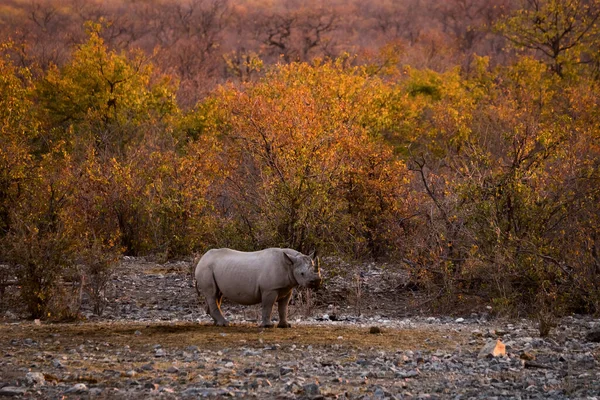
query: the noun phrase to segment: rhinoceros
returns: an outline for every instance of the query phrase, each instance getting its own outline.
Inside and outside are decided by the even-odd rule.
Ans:
[[[252,252],[244,252],[223,248],[208,250],[199,261],[195,269],[196,289],[199,295],[204,295],[207,303],[206,311],[213,318],[216,325],[225,327],[229,324],[223,315],[220,308],[223,296],[233,302],[245,305],[250,305],[262,303],[262,320],[261,327],[273,327],[271,316],[274,303],[278,301],[279,320],[278,327],[283,328],[291,327],[287,320],[287,308],[293,289],[298,286],[317,288],[321,282],[319,261],[314,252],[309,255],[305,255],[292,249],[270,248],[264,250]]]

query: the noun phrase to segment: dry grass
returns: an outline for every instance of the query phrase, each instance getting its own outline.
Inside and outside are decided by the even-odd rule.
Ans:
[[[205,349],[216,350],[228,347],[261,347],[278,344],[283,347],[294,345],[326,346],[335,344],[363,349],[373,348],[390,350],[419,349],[455,349],[459,344],[464,346],[468,338],[465,333],[418,329],[383,329],[381,334],[370,334],[368,328],[341,326],[325,326],[301,325],[288,329],[261,329],[249,324],[238,324],[228,327],[218,327],[211,325],[185,322],[181,323],[155,323],[150,325],[139,323],[95,323],[73,324],[48,324],[40,325],[29,324],[11,325],[0,325],[0,337],[7,339],[0,342],[0,351],[12,339],[22,339],[29,338],[39,342],[47,342],[44,349],[52,351],[54,334],[59,334],[57,348],[77,346],[87,341],[106,342],[113,346],[129,345],[132,350],[141,349],[158,344],[165,348],[182,348],[192,345]],[[136,330],[142,333],[136,335]]]
[[[235,324],[229,328],[188,322],[146,324],[131,322],[107,323],[89,323],[43,324],[23,323],[16,325],[0,325],[0,354],[6,354],[7,363],[0,366],[0,375],[12,381],[23,380],[23,370],[33,365],[33,370],[43,371],[46,380],[53,383],[45,386],[46,393],[62,393],[63,388],[53,392],[54,385],[84,383],[106,388],[131,388],[132,379],[141,383],[156,382],[182,388],[192,385],[204,386],[206,382],[225,387],[241,380],[253,380],[239,371],[260,369],[269,376],[278,376],[280,362],[306,362],[306,370],[312,374],[321,366],[337,365],[355,367],[357,359],[378,356],[380,349],[390,353],[402,350],[442,350],[453,351],[458,347],[465,347],[469,334],[448,329],[399,329],[383,328],[380,334],[370,334],[370,327],[322,325],[297,325],[290,329],[262,329],[250,324]],[[350,385],[366,391],[366,380],[351,374],[346,378],[352,382],[327,382],[327,389],[334,393],[345,393]],[[127,398],[146,398],[149,391],[137,385],[133,392],[127,392]],[[204,356],[188,359],[184,352],[195,353],[186,346],[197,346]],[[272,381],[274,392],[284,392],[283,381],[276,378]],[[260,351],[255,355],[244,355],[246,349],[263,349],[267,346],[276,351]],[[370,378],[369,382],[383,382],[393,385],[387,376]],[[224,357],[234,362],[234,369],[224,368]],[[156,357],[156,344],[166,351],[163,357]],[[65,368],[56,368],[52,364],[57,358]],[[106,390],[101,398],[111,398],[113,392]],[[168,369],[174,365],[180,370],[176,373],[169,373]],[[131,370],[136,371],[134,378],[129,378]],[[307,351],[307,345],[313,346],[313,351]],[[33,339],[34,343],[23,339]]]

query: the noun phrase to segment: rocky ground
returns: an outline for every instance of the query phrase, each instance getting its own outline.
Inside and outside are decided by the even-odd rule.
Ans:
[[[562,319],[546,338],[540,338],[536,324],[528,320],[505,320],[492,318],[486,308],[462,316],[443,317],[418,314],[414,308],[427,302],[410,291],[406,275],[389,268],[365,265],[349,275],[330,273],[323,289],[315,294],[299,291],[291,308],[293,327],[289,329],[261,329],[257,327],[258,308],[223,304],[224,312],[233,325],[226,328],[214,327],[202,309],[192,286],[189,264],[181,262],[161,265],[138,259],[126,259],[111,282],[108,305],[102,317],[94,315],[88,300],[83,303],[83,321],[61,324],[23,320],[19,307],[7,307],[14,293],[4,293],[0,317],[0,395],[21,398],[225,398],[332,398],[391,399],[396,398],[507,399],[511,398],[600,399],[600,345],[593,333],[600,329],[600,320],[582,316],[573,316]],[[498,344],[505,344],[505,354],[495,357],[482,350],[486,344]]]

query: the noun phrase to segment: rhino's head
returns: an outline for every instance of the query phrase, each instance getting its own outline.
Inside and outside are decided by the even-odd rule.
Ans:
[[[314,252],[307,256],[303,254],[294,255],[284,254],[287,259],[292,265],[294,277],[300,286],[312,288],[318,288],[321,283],[320,263],[319,259]]]

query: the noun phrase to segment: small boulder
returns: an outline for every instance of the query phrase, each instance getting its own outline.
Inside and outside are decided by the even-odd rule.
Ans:
[[[320,395],[320,388],[318,384],[314,383],[310,383],[303,386],[304,392],[305,395],[309,397],[315,397]]]
[[[396,371],[395,376],[397,378],[403,379],[412,378],[418,377],[420,375],[420,371],[417,369],[409,371]]]
[[[504,356],[506,355],[506,347],[504,343],[499,339],[495,341],[489,341],[483,346],[478,355],[478,358],[490,358]]]
[[[158,384],[151,382],[147,382],[144,384],[144,388],[147,389],[149,389],[155,391],[153,390],[158,390],[159,386]]]
[[[5,386],[0,389],[0,396],[4,396],[8,397],[15,396],[21,396],[25,394],[26,392],[26,388],[21,387],[9,386]]]
[[[44,373],[36,372],[28,372],[26,375],[25,379],[28,386],[33,386],[44,385],[45,383],[45,378],[43,374]]]
[[[81,383],[78,383],[73,386],[65,391],[64,393],[67,394],[83,394],[88,393],[89,389],[88,388],[85,384]]]
[[[600,328],[596,328],[587,333],[586,337],[587,341],[591,342],[600,343]]]
[[[376,326],[371,326],[369,332],[371,334],[380,334],[382,333],[382,329]]]
[[[535,353],[524,351],[519,356],[521,360],[530,361],[532,361],[536,359]]]
[[[150,371],[154,370],[154,366],[152,364],[148,363],[149,364],[145,364],[140,367],[142,371]]]

